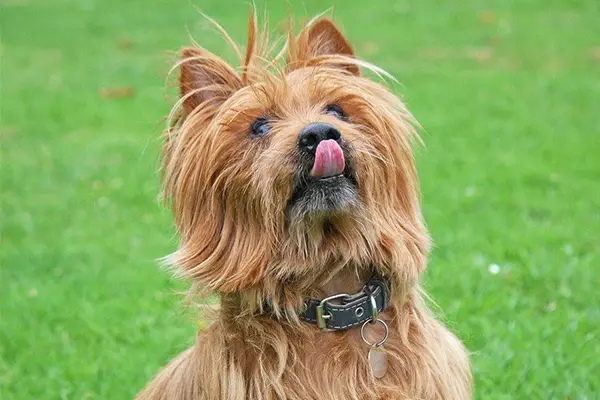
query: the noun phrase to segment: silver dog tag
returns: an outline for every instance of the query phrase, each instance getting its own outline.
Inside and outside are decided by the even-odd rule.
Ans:
[[[380,378],[384,377],[387,371],[388,361],[387,354],[383,346],[377,346],[373,345],[369,350],[368,359],[370,363],[372,373],[375,378]]]

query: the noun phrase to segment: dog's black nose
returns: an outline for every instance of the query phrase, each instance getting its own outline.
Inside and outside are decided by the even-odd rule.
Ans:
[[[329,124],[325,123],[311,123],[304,128],[300,133],[298,139],[298,146],[301,151],[307,153],[314,154],[317,146],[321,141],[331,139],[339,142],[341,138],[341,134],[336,128]]]

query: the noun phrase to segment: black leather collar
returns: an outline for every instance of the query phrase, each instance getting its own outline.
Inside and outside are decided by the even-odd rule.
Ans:
[[[304,311],[300,314],[300,318],[304,321],[316,324],[319,328],[329,330],[345,330],[372,320],[377,320],[377,314],[385,310],[389,304],[390,298],[390,291],[387,282],[380,278],[372,278],[365,285],[361,291],[355,294],[339,294],[328,297],[324,299],[310,299],[306,301]]]

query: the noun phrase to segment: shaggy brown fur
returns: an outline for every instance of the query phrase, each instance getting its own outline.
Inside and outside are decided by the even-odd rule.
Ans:
[[[379,68],[355,58],[351,47],[329,18],[311,20],[296,37],[290,31],[284,50],[270,59],[265,35],[257,33],[255,16],[251,15],[246,52],[237,50],[242,64],[239,71],[202,48],[185,48],[179,66],[181,97],[166,137],[164,153],[164,192],[173,209],[181,246],[167,260],[194,283],[194,291],[206,290],[220,294],[221,307],[210,327],[199,332],[195,346],[178,356],[138,395],[138,399],[254,399],[471,399],[471,377],[467,354],[459,341],[436,319],[424,303],[418,279],[425,267],[430,241],[420,213],[418,182],[411,150],[412,139],[416,138],[415,124],[404,104],[381,85],[360,75],[359,67],[383,74]],[[356,179],[356,199],[331,212],[306,213],[291,205],[299,169],[298,132],[310,122],[328,122],[341,132]],[[372,376],[367,357],[369,347],[359,338],[360,327],[341,332],[326,332],[299,320],[298,311],[307,297],[319,298],[338,292],[356,293],[373,272],[385,277],[391,284],[391,306],[379,317],[389,324],[390,336],[385,345],[389,359],[388,373],[379,380]],[[253,120],[267,115],[272,127],[266,136],[253,139],[248,132]],[[349,118],[343,121],[322,111],[327,104],[338,104]],[[366,330],[372,340],[382,337],[381,325]],[[269,303],[272,314],[266,315],[264,305]]]

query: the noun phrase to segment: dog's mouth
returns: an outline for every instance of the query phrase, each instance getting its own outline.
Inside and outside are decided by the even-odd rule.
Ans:
[[[320,214],[325,215],[347,211],[358,205],[357,188],[357,181],[348,150],[344,145],[338,146],[337,144],[321,143],[322,151],[317,151],[313,157],[302,156],[298,171],[296,175],[293,193],[288,204],[288,212],[296,216]]]

